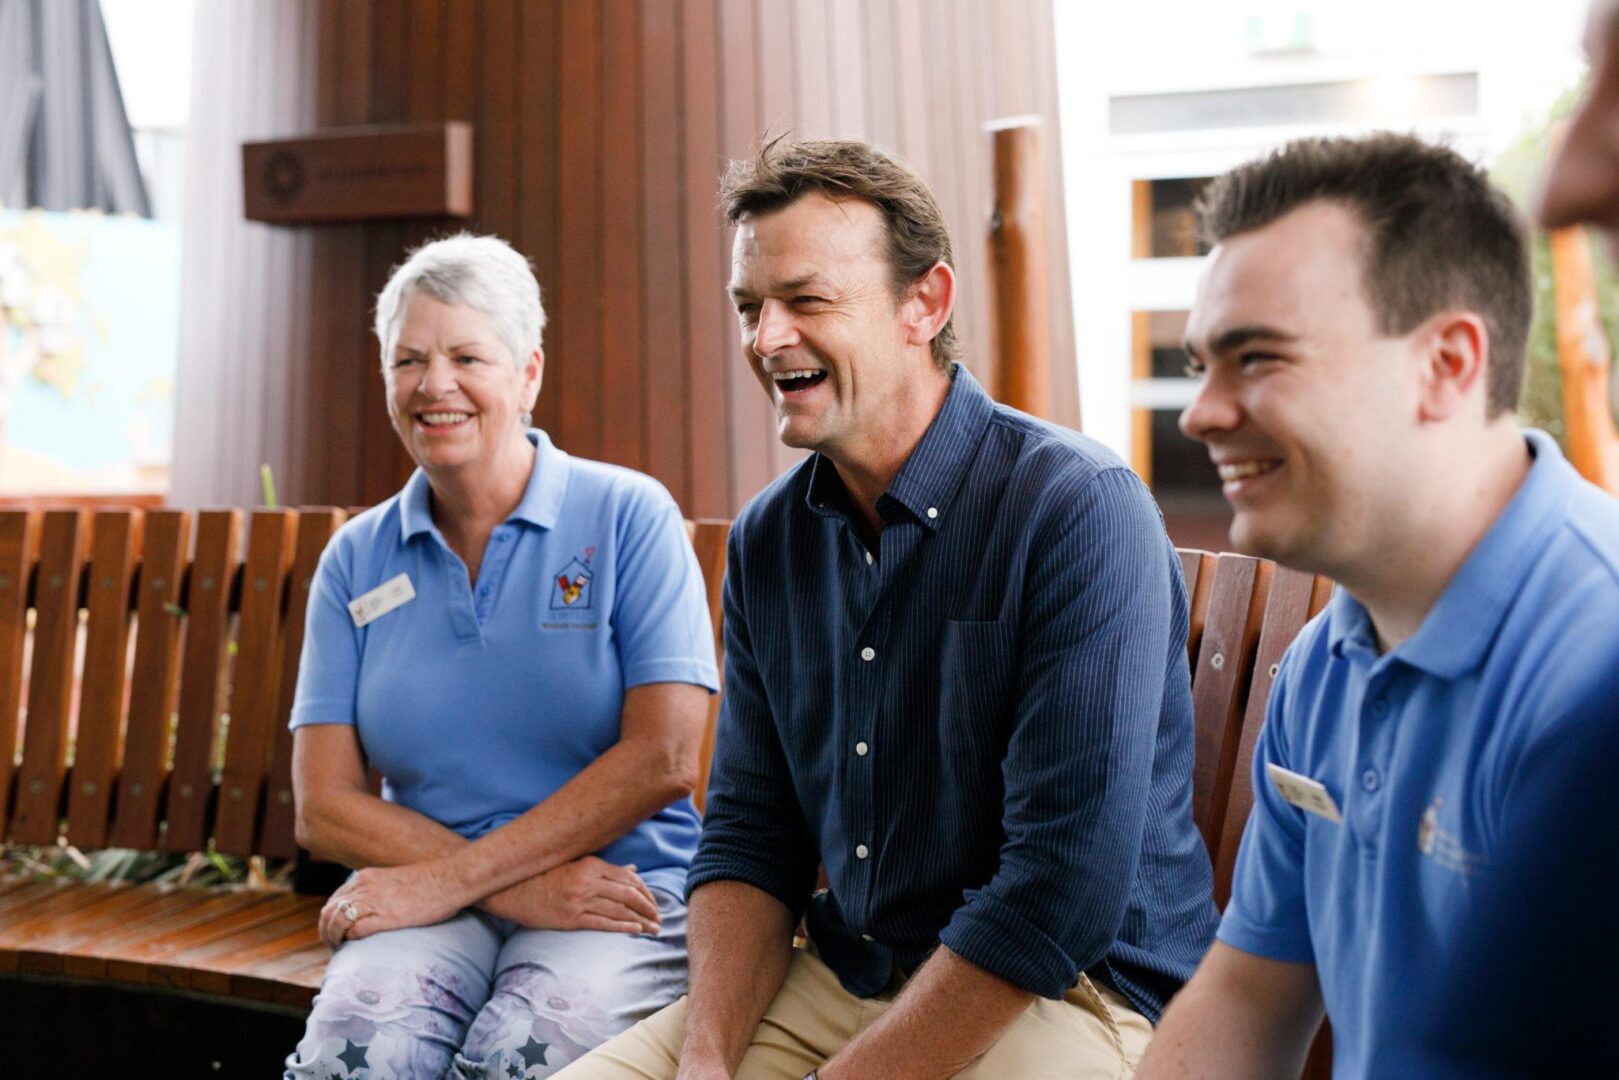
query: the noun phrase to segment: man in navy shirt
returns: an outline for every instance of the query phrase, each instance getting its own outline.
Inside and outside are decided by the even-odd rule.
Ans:
[[[572,1076],[788,1077],[1119,1077],[1135,1066],[1161,1009],[1207,949],[1215,923],[1210,866],[1190,815],[1193,725],[1185,647],[1188,608],[1176,556],[1146,489],[1120,460],[1097,443],[994,403],[957,359],[950,319],[956,287],[947,232],[931,192],[915,172],[861,142],[774,143],[727,175],[721,199],[736,230],[731,290],[746,356],[769,396],[783,442],[815,452],[746,506],[733,527],[725,592],[727,675],[703,834],[690,875],[692,994],[577,1065]],[[801,916],[809,930],[806,949],[791,946]],[[819,864],[831,887],[814,891]]]
[[[1217,944],[1167,1014],[1140,1076],[1296,1076],[1324,1008],[1331,1021],[1337,1077],[1446,1076],[1461,1070],[1429,1047],[1416,1018],[1452,985],[1475,890],[1516,854],[1500,844],[1521,809],[1561,783],[1592,728],[1613,724],[1619,665],[1619,504],[1579,477],[1545,433],[1520,429],[1515,419],[1531,306],[1526,240],[1511,203],[1460,155],[1409,136],[1383,134],[1360,139],[1303,139],[1218,179],[1203,200],[1204,230],[1214,243],[1187,327],[1187,351],[1203,385],[1180,425],[1208,445],[1235,513],[1231,539],[1242,549],[1333,578],[1342,586],[1324,613],[1303,630],[1280,663],[1254,757],[1254,798]],[[1490,992],[1529,1011],[1566,1006],[1527,998],[1560,991],[1528,967]]]

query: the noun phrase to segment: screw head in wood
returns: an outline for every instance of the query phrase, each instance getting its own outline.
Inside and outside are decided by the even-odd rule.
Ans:
[[[1215,653],[1211,658],[1210,662],[1212,667],[1217,670],[1223,669],[1225,659],[1222,653]]]

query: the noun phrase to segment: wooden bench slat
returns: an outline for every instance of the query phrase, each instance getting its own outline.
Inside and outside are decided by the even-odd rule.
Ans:
[[[130,618],[130,587],[142,537],[142,513],[137,510],[100,511],[93,516],[87,597],[88,623],[71,783],[68,795],[68,841],[84,849],[106,845],[111,788],[122,749],[122,719],[127,683]]]
[[[245,983],[246,977],[238,979],[245,970],[257,964],[302,953],[306,957],[313,949],[324,949],[317,930],[318,907],[312,910],[290,909],[277,924],[266,924],[256,940],[244,940],[210,958],[191,963],[172,965],[172,972],[190,990],[232,995],[239,981]]]
[[[0,836],[6,835],[16,748],[22,701],[24,644],[28,634],[27,622],[29,585],[37,549],[40,515],[32,510],[0,510]]]
[[[28,927],[43,918],[60,918],[97,901],[99,897],[95,891],[78,887],[82,883],[72,882],[54,883],[58,887],[40,892],[23,902],[10,907],[0,914],[0,934]]]
[[[292,734],[287,725],[295,696],[298,662],[303,641],[308,597],[321,555],[345,516],[342,511],[327,508],[303,510],[299,518],[297,546],[288,580],[279,683],[263,824],[257,851],[272,858],[294,858],[298,853],[295,834],[295,807],[291,780]]]
[[[721,520],[700,520],[689,524],[699,565],[703,574],[711,628],[713,632],[717,671],[723,680],[724,652],[723,627],[723,589],[730,522]],[[696,808],[702,813],[706,803],[706,790],[712,762],[721,694],[710,696],[706,726],[700,749],[699,775],[693,798]]]
[[[15,814],[11,823],[11,838],[18,843],[49,845],[59,840],[61,796],[67,761],[69,721],[78,633],[78,588],[84,562],[87,537],[84,511],[75,509],[46,511],[41,530],[35,606],[36,613],[22,764],[19,772]]]
[[[199,850],[205,845],[208,801],[212,791],[215,746],[224,697],[229,625],[228,607],[241,525],[239,510],[203,511],[198,517],[196,549],[186,586],[186,621],[173,766],[168,785],[162,846],[165,850],[187,852]]]
[[[277,1002],[279,987],[290,978],[295,978],[314,969],[323,973],[331,955],[330,951],[317,937],[314,942],[274,957],[258,959],[230,974],[230,990],[231,996],[270,1003]],[[315,981],[318,986],[318,975]]]
[[[62,950],[62,974],[69,977],[98,978],[107,977],[109,962],[149,943],[257,906],[262,902],[262,895],[257,893],[196,890],[174,890],[161,904],[162,910],[138,924],[134,923],[89,942]],[[194,904],[187,898],[199,894],[203,900]],[[141,888],[161,888],[155,885]]]
[[[1264,720],[1268,698],[1283,654],[1310,616],[1310,604],[1317,584],[1314,575],[1278,567],[1271,581],[1251,676],[1251,686],[1240,733],[1218,845],[1214,856],[1214,891],[1216,904],[1223,909],[1229,898],[1237,851],[1253,803],[1252,760]]]
[[[33,902],[39,895],[67,886],[66,882],[43,880],[26,880],[0,894],[0,916],[19,906]]]
[[[69,913],[48,912],[0,931],[0,970],[19,970],[21,958],[26,953],[39,951],[52,952],[51,942],[70,943],[106,930],[136,916],[140,909],[151,904],[154,897],[126,884],[86,883],[81,891],[96,897],[94,901]]]
[[[1213,580],[1214,554],[1205,551],[1180,549],[1178,553],[1180,560],[1188,598],[1189,618],[1187,649],[1189,662],[1195,663],[1201,643]]]
[[[202,904],[211,895],[204,889],[180,889],[170,886],[135,886],[126,890],[130,905],[117,909],[116,917],[96,918],[87,924],[74,926],[52,926],[50,933],[40,935],[17,948],[18,970],[38,974],[63,975],[67,955],[93,948],[97,943],[112,939],[137,928],[151,926],[179,911]]]
[[[323,980],[329,957],[298,970],[281,976],[274,989],[273,1003],[306,1009],[311,1007],[313,999]]]
[[[175,708],[179,642],[182,620],[178,610],[191,535],[191,514],[178,511],[153,511],[146,516],[141,563],[137,573],[136,637],[126,735],[111,841],[114,846],[144,850],[157,848],[159,804],[170,745],[170,726]]]
[[[314,914],[302,906],[293,906],[287,901],[308,899],[280,895],[262,906],[268,917],[206,941],[201,941],[148,962],[145,980],[148,985],[190,988],[201,973],[231,962],[232,957],[257,950],[267,945],[273,948],[288,938],[302,934],[315,935]],[[215,991],[220,990],[220,983],[215,983]],[[222,983],[228,987],[228,979]]]
[[[255,840],[269,763],[274,721],[278,713],[282,651],[280,627],[286,578],[293,557],[297,514],[281,510],[259,510],[252,517],[247,561],[244,568],[236,653],[229,697],[230,731],[226,742],[214,836],[216,848],[223,853],[247,856],[255,853]]]
[[[109,948],[104,951],[107,977],[126,982],[146,983],[151,966],[167,963],[174,957],[201,948],[272,920],[280,913],[278,893],[239,893],[249,899],[246,903],[208,919],[194,922],[180,928],[151,934],[115,950]]]
[[[1197,727],[1193,782],[1193,816],[1213,860],[1218,857],[1217,850],[1235,759],[1251,665],[1273,564],[1244,556],[1222,553],[1216,560],[1206,622],[1193,677],[1192,694]]]

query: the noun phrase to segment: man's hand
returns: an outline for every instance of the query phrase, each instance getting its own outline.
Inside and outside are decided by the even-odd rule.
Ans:
[[[486,911],[533,929],[584,929],[633,934],[656,934],[662,924],[657,901],[632,866],[620,867],[594,856],[584,856],[492,895],[479,905]]]
[[[397,867],[376,867],[359,870],[329,898],[320,915],[319,926],[321,939],[334,950],[344,939],[361,939],[379,931],[437,924],[456,914],[471,899],[459,895],[444,871],[440,860],[429,860]]]

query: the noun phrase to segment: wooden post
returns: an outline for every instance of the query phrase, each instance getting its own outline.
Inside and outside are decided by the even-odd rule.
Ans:
[[[1586,234],[1582,226],[1555,230],[1549,237],[1556,306],[1556,333],[1567,444],[1571,463],[1590,481],[1612,493],[1619,494],[1619,432],[1615,425],[1609,393],[1611,353],[1600,315],[1594,274]]]
[[[1039,117],[1020,117],[986,124],[993,141],[994,179],[994,208],[990,223],[990,261],[993,268],[996,354],[998,383],[996,397],[1005,403],[1041,418],[1050,419],[1050,355],[1041,133]]]

